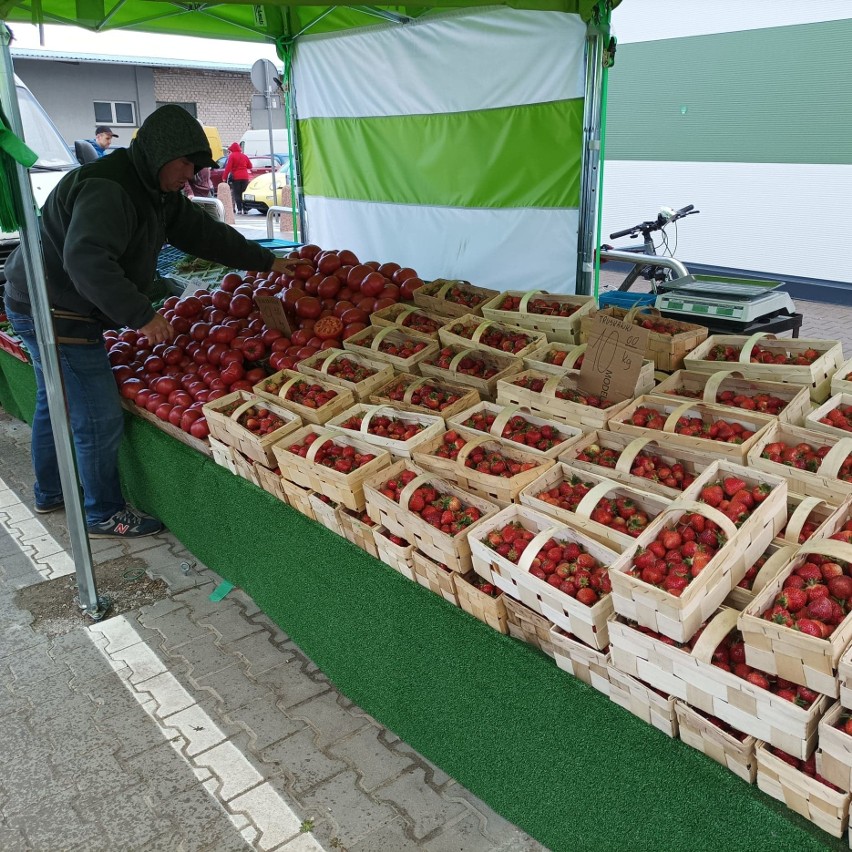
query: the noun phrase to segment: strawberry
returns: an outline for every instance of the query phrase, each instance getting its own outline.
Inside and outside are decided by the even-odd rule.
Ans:
[[[723,484],[724,493],[729,497],[733,497],[738,492],[746,488],[746,484],[745,481],[737,477],[726,477]]]
[[[700,500],[705,503],[717,508],[724,498],[724,493],[722,487],[717,484],[706,486],[700,493]]]
[[[810,619],[805,618],[797,620],[793,629],[818,638],[822,638],[823,633],[822,629],[817,621]]]

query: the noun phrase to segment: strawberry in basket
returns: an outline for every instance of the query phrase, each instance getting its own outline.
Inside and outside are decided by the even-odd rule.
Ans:
[[[828,412],[825,416],[819,419],[819,422],[829,425],[835,428],[847,431],[852,431],[852,405],[842,404]]]
[[[603,409],[612,405],[608,401],[597,396],[585,394],[577,389],[568,387],[557,387],[555,393],[556,398],[596,408]],[[547,380],[533,376],[521,376],[520,378],[513,380],[512,384],[538,393],[542,392]]]
[[[526,310],[530,313],[555,317],[568,317],[575,313],[581,306],[538,297],[534,297],[528,301]],[[497,310],[519,312],[522,297],[507,294]]]
[[[430,335],[434,334],[441,328],[442,324],[428,315],[418,312],[412,312],[405,317],[401,324],[404,327],[410,328],[415,331]]]
[[[378,350],[386,354],[403,359],[410,358],[427,347],[427,343],[423,341],[416,341],[409,339],[405,339],[400,342],[395,342],[389,339],[384,339],[379,343]]]
[[[375,415],[371,419],[367,430],[369,434],[401,441],[406,441],[413,437],[424,429],[424,425],[417,422],[383,415]],[[341,428],[359,432],[363,421],[363,416],[353,415],[340,424]]]
[[[654,481],[675,489],[682,490],[692,484],[696,477],[685,470],[683,464],[676,462],[672,464],[666,463],[661,457],[642,452],[637,455],[632,463],[630,473],[634,475]]]
[[[457,458],[460,449],[467,443],[465,439],[458,434],[455,430],[448,430],[442,437],[442,444],[432,453],[437,457],[445,458],[453,460]]]
[[[327,371],[327,374],[352,383],[358,383],[377,373],[377,370],[366,366],[346,357],[339,357],[332,362]]]
[[[489,364],[483,359],[471,353],[461,359],[456,368],[456,372],[483,379],[490,379],[498,373],[498,368]],[[452,347],[443,347],[435,358],[425,363],[443,369],[449,370],[452,362],[457,353]]]
[[[454,285],[445,294],[443,298],[447,301],[470,308],[475,308],[492,296],[477,293],[462,286]]]
[[[716,402],[719,404],[776,416],[786,407],[787,401],[768,393],[759,393],[750,395],[729,390],[718,392]]]
[[[714,419],[709,424],[699,417],[690,417],[685,414],[678,418],[673,432],[681,435],[690,436],[727,443],[742,444],[755,434],[754,430],[747,429],[737,422],[730,422],[720,418]],[[633,413],[631,421],[634,425],[652,429],[662,429],[667,418],[666,414],[656,409],[645,406],[639,406]]]
[[[431,485],[424,485],[415,489],[409,500],[407,508],[432,526],[447,534],[455,535],[481,518],[481,512],[477,507],[465,505],[459,497],[441,492]],[[411,471],[403,470],[398,476],[389,480],[382,486],[381,493],[398,504],[402,490],[417,476]]]
[[[355,448],[347,445],[338,445],[331,439],[327,439],[320,447],[314,457],[314,462],[321,466],[331,468],[339,472],[347,474],[367,464],[376,458],[375,454],[358,452]],[[304,458],[319,436],[314,433],[307,434],[302,442],[294,444],[288,447],[289,451]]]
[[[298,380],[287,391],[285,398],[290,401],[308,408],[319,409],[338,395],[336,391],[318,384],[303,380]]]
[[[467,579],[475,588],[492,598],[496,598],[503,594],[502,590],[498,588],[481,576],[472,573]]]
[[[604,448],[596,444],[590,444],[581,450],[575,459],[607,468],[614,469],[621,454],[621,451],[610,448]]]
[[[772,754],[778,757],[783,761],[799,771],[835,791],[843,793],[844,791],[827,780],[816,771],[816,751],[806,760],[802,760],[784,751],[777,747],[771,746],[770,750]]]
[[[726,515],[739,527],[749,518],[755,507],[765,501],[771,491],[771,486],[763,483],[753,486],[749,486],[740,477],[728,476],[723,479],[709,484],[703,488],[699,496],[699,501],[718,509]]]
[[[555,348],[549,351],[548,351],[544,358],[544,362],[556,366],[563,366],[569,351]],[[574,369],[578,369],[582,366],[584,358],[584,354],[581,354],[574,362],[572,366]]]
[[[825,445],[815,447],[804,442],[794,445],[789,445],[781,441],[777,441],[766,445],[761,454],[762,458],[794,468],[811,472],[816,472],[832,447]],[[843,461],[837,474],[839,480],[852,483],[852,454]]]
[[[475,447],[465,460],[465,466],[478,472],[502,478],[510,478],[518,474],[532,469],[538,466],[533,461],[522,462],[507,456],[497,451],[486,450],[482,447]]]
[[[429,380],[413,391],[410,401],[410,404],[427,408],[436,411],[442,411],[459,400],[461,395],[438,383]],[[395,384],[383,393],[392,401],[403,401],[407,390],[413,379],[400,377]]]
[[[238,423],[251,432],[256,435],[263,436],[271,433],[285,425],[285,421],[280,417],[262,406],[252,406],[244,411],[238,419]]]

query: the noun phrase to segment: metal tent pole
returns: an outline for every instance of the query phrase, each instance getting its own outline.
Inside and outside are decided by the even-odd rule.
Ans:
[[[21,246],[28,280],[32,311],[42,363],[46,392],[66,510],[66,516],[76,574],[80,607],[94,620],[102,618],[109,603],[98,596],[76,468],[58,351],[51,318],[36,208],[28,171],[17,163],[17,180],[23,203],[24,222],[21,231]],[[17,99],[10,50],[11,34],[4,21],[0,21],[0,96],[14,133],[23,139],[23,130]]]

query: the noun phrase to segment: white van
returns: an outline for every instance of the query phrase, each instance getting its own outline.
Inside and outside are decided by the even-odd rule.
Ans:
[[[240,145],[244,153],[250,157],[267,156],[272,153],[286,155],[289,151],[289,135],[286,129],[272,129],[274,150],[270,151],[269,129],[247,130],[240,139]]]

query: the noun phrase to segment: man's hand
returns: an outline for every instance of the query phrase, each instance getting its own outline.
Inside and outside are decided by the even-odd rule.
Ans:
[[[285,258],[277,257],[274,261],[272,267],[271,266],[273,272],[292,274],[297,266],[304,263],[304,261],[300,259]]]
[[[145,325],[139,328],[138,332],[146,337],[151,345],[171,340],[175,337],[175,332],[172,326],[164,317],[157,313],[155,313],[153,318]]]

